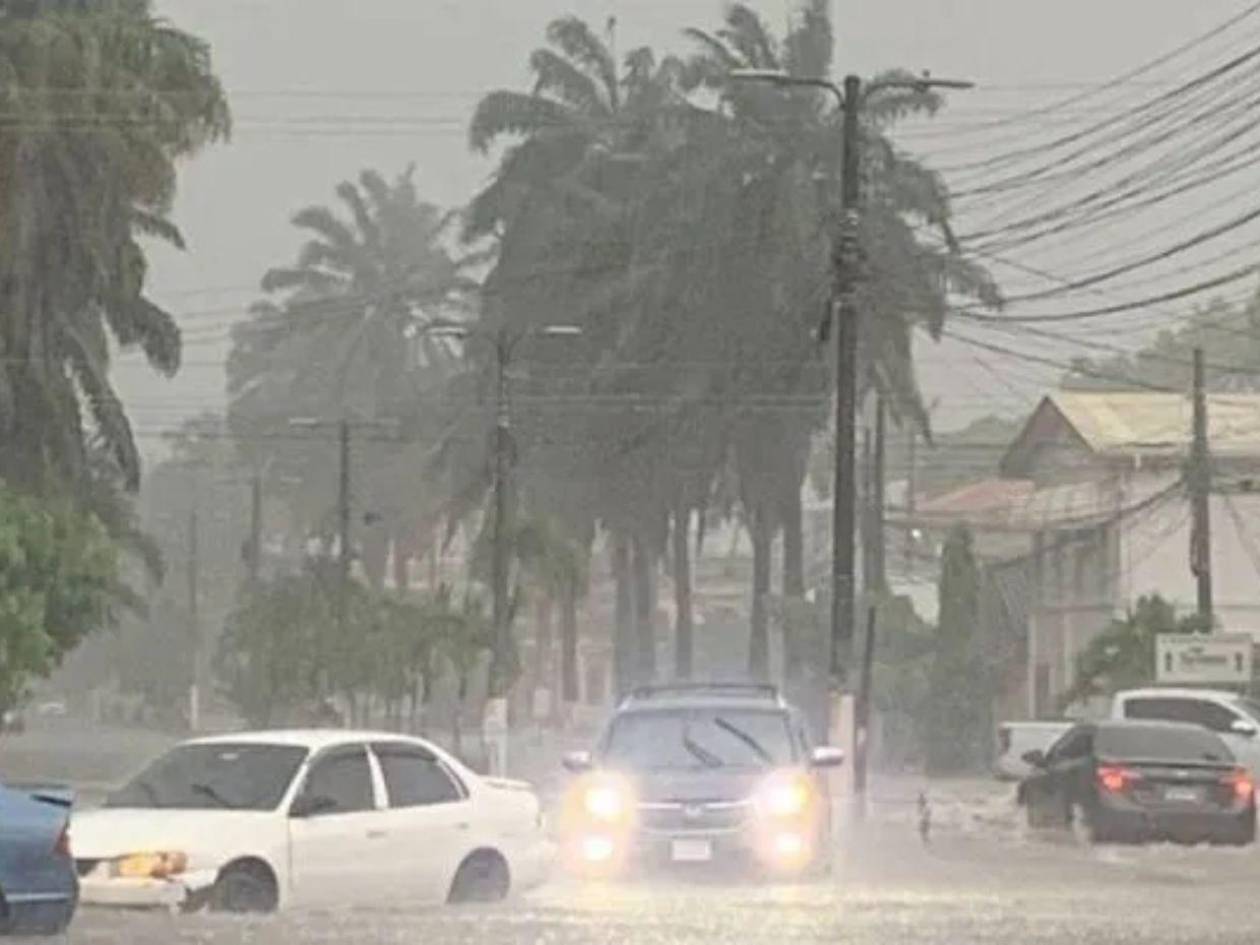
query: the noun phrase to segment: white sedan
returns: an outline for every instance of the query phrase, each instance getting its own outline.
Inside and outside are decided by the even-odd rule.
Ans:
[[[543,831],[539,800],[527,783],[480,777],[439,748],[421,740],[391,734],[339,731],[261,732],[192,740],[172,748],[99,808],[75,817],[73,843],[84,904],[123,906],[209,907],[226,911],[265,912],[279,907],[496,900],[543,881],[552,851]]]

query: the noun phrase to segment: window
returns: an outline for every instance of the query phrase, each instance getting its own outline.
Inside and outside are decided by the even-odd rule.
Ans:
[[[391,809],[451,803],[462,800],[466,794],[463,788],[436,758],[421,749],[411,745],[395,743],[383,743],[372,746],[381,766]]]
[[[1125,717],[1137,719],[1176,721],[1196,724],[1217,732],[1227,732],[1238,717],[1236,713],[1224,706],[1206,700],[1182,698],[1154,697],[1127,700],[1125,707]]]
[[[705,708],[648,709],[623,713],[612,724],[603,751],[603,762],[610,767],[633,770],[650,770],[778,767],[796,762],[797,749],[791,732],[789,715],[781,711],[751,710],[736,706],[727,709]]]
[[[1090,753],[1092,745],[1092,731],[1087,728],[1075,728],[1066,733],[1051,749],[1050,757],[1054,762],[1078,759],[1085,757]]]
[[[1098,755],[1114,761],[1156,761],[1193,763],[1200,761],[1227,763],[1235,759],[1218,735],[1200,729],[1163,726],[1127,725],[1102,727],[1098,737]]]
[[[108,798],[105,806],[114,808],[227,809],[259,811],[274,810],[280,803],[307,753],[307,749],[297,746],[215,742],[178,746],[162,756],[126,786]]]
[[[375,804],[371,771],[365,749],[359,746],[336,749],[314,761],[302,794],[305,798],[318,804],[314,813],[323,815],[372,810]]]

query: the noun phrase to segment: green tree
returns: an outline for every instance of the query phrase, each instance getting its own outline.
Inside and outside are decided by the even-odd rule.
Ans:
[[[942,567],[939,588],[939,621],[929,679],[928,714],[924,751],[928,772],[948,773],[966,770],[981,760],[986,730],[984,725],[989,697],[988,675],[980,651],[980,581],[969,529],[960,525],[950,531],[942,552]]]
[[[180,367],[180,335],[173,318],[145,296],[146,261],[140,240],[157,239],[182,248],[182,236],[168,218],[176,186],[175,163],[228,134],[228,109],[205,43],[155,17],[149,0],[6,0],[0,3],[0,109],[9,119],[0,126],[0,438],[7,444],[0,456],[0,475],[15,487],[45,491],[67,488],[98,502],[106,526],[114,525],[112,489],[137,489],[141,464],[128,419],[109,377],[110,348],[141,349],[155,368],[168,376]]]
[[[120,584],[117,551],[99,520],[62,501],[46,502],[22,496],[0,483],[0,713],[12,708],[23,698],[31,681],[48,676],[84,638],[113,621],[118,603],[127,599]]]
[[[1114,619],[1104,631],[1093,639],[1076,657],[1074,682],[1059,700],[1063,708],[1120,690],[1148,685],[1155,681],[1156,637],[1166,633],[1181,634],[1207,632],[1198,614],[1178,616],[1173,606],[1159,595],[1140,596],[1133,608],[1122,618]]]

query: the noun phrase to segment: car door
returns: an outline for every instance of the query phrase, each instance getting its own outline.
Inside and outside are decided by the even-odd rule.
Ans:
[[[388,883],[391,892],[399,902],[415,901],[434,902],[445,901],[456,871],[466,855],[472,851],[477,833],[472,800],[465,784],[438,758],[421,745],[403,741],[383,741],[372,744],[372,750],[380,767],[387,808],[382,814],[386,838],[384,846],[390,872]]]
[[[292,895],[295,901],[311,906],[365,901],[378,897],[387,868],[383,847],[385,836],[382,811],[378,809],[377,784],[365,744],[347,744],[326,750],[313,758],[290,811],[289,822]]]
[[[1072,803],[1076,800],[1080,790],[1082,768],[1088,766],[1092,742],[1092,729],[1087,726],[1076,726],[1064,734],[1047,752],[1043,766],[1025,781],[1024,793],[1026,803],[1036,812],[1038,821],[1045,825],[1062,823]]]

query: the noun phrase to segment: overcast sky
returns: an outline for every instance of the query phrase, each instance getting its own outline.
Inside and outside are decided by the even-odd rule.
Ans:
[[[255,287],[267,267],[289,260],[299,242],[287,219],[304,204],[329,201],[334,185],[368,166],[393,174],[414,161],[425,197],[451,207],[465,202],[491,169],[465,143],[466,123],[475,99],[492,88],[526,86],[525,62],[551,18],[572,12],[600,25],[616,15],[620,49],[648,43],[663,49],[684,50],[679,30],[687,26],[714,27],[722,11],[720,0],[275,0],[158,0],[163,15],[211,42],[216,66],[230,92],[237,126],[231,143],[213,149],[182,168],[176,217],[188,237],[189,252],[153,254],[153,294],[178,314],[186,334],[186,366],[174,380],[159,379],[131,357],[119,362],[119,382],[148,454],[157,449],[157,435],[198,410],[223,408],[227,327],[257,295]],[[1012,115],[1124,72],[1210,28],[1248,4],[1236,0],[836,0],[838,70],[868,74],[893,66],[973,79],[982,87],[959,98],[930,126],[906,130],[904,144],[946,161],[980,155],[1000,144],[974,132],[974,122]],[[919,359],[929,398],[940,398],[940,426],[951,427],[994,407],[1017,412],[1051,374],[994,358],[975,359],[972,348],[926,346]],[[754,2],[780,32],[794,4],[784,0]]]

